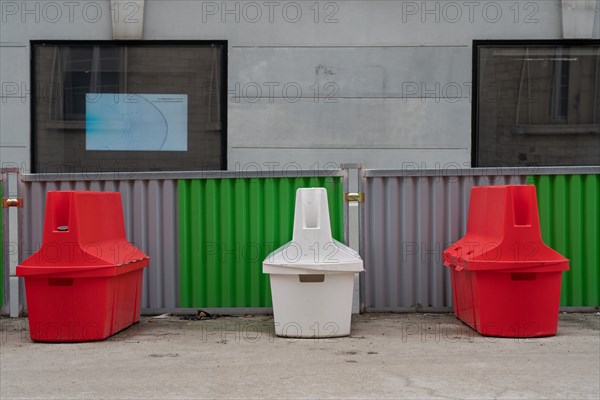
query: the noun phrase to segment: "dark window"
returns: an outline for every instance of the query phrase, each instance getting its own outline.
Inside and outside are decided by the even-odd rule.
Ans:
[[[536,42],[532,43],[512,42],[476,41],[474,45],[475,79],[473,166],[485,167],[500,166],[543,166],[596,165],[600,164],[600,41],[559,42]]]
[[[32,79],[35,96],[32,106],[32,148],[33,168],[34,172],[81,172],[211,170],[226,168],[226,64],[227,44],[222,42],[32,42]]]

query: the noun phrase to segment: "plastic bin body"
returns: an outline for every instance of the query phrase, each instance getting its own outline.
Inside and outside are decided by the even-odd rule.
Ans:
[[[555,335],[557,331],[562,271],[568,270],[568,260],[544,244],[541,238],[534,185],[496,186],[474,187],[471,192],[467,232],[465,236],[443,252],[444,263],[451,271],[454,312],[457,317],[483,335],[502,337],[538,337]]]
[[[271,253],[263,263],[263,272],[270,274],[270,278],[276,335],[285,337],[322,338],[346,336],[350,334],[354,281],[355,273],[363,271],[363,264],[358,254],[351,249],[332,238],[330,224],[326,190],[322,188],[300,188],[296,194],[293,237],[292,241]]]
[[[270,278],[275,319],[275,335],[285,337],[301,337],[306,338],[335,337],[346,336],[350,334],[354,280],[354,273],[342,273],[334,274],[323,274],[323,282],[300,282],[300,275],[271,274]],[[318,275],[307,275],[312,277]]]
[[[29,312],[29,323],[31,339],[35,341],[48,342],[73,342],[102,340],[138,322],[140,318],[141,290],[143,270],[139,269],[117,276],[86,278],[62,278],[26,277],[27,301]]]
[[[472,271],[464,270],[460,272],[452,269],[451,274],[453,295],[454,313],[461,320],[483,335],[499,337],[534,337],[553,336],[557,332],[562,272],[528,273],[518,272]]]
[[[68,191],[64,192],[48,192],[45,219],[43,241],[41,249],[17,267],[17,275],[24,277],[29,318],[31,340],[45,342],[74,342],[102,340],[128,327],[139,320],[141,299],[143,268],[147,266],[150,258],[126,240],[120,194],[108,192],[90,192]]]

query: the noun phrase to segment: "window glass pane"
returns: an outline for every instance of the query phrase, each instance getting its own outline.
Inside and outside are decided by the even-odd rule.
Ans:
[[[34,48],[34,79],[35,85],[33,146],[34,172],[154,171],[224,169],[225,121],[226,116],[224,63],[226,48],[220,44],[85,44],[71,44],[35,43]]]
[[[598,165],[600,158],[600,44],[561,46],[484,45],[479,47],[478,71],[477,138],[477,166],[511,166]]]

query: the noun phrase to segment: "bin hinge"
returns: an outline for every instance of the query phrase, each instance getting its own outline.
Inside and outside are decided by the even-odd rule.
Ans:
[[[344,195],[344,202],[360,202],[360,203],[364,202],[364,192],[345,192]]]
[[[2,202],[1,204],[2,208],[6,208],[13,207],[22,208],[23,206],[23,198],[2,198]]]

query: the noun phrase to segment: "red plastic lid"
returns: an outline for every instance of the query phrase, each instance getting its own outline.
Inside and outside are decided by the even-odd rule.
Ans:
[[[535,186],[531,185],[507,185],[505,186],[490,186],[472,187],[471,192],[467,230],[466,235],[454,244],[443,251],[443,258],[445,266],[453,266],[458,269],[481,270],[504,270],[534,268],[540,272],[563,271],[569,269],[569,260],[543,243],[541,236]]]
[[[28,276],[39,273],[59,273],[66,269],[72,272],[91,269],[118,267],[134,263],[147,265],[149,257],[126,239],[120,192],[62,191],[51,191],[47,193],[43,240],[40,250],[24,261],[17,269],[17,276]]]

